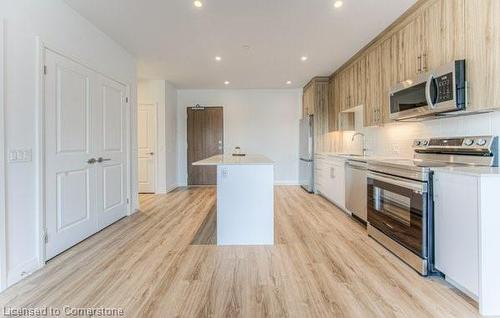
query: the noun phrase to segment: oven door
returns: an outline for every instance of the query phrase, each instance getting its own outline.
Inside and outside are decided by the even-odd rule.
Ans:
[[[398,243],[422,258],[427,259],[427,200],[428,187],[427,183],[388,175],[370,171],[367,177],[367,199],[368,221],[371,225]]]

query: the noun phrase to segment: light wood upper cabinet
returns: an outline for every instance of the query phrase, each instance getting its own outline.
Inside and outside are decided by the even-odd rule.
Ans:
[[[381,71],[382,67],[381,60],[381,46],[377,46],[367,53],[366,62],[366,96],[364,106],[364,126],[373,126],[382,123],[382,115],[381,111],[382,107],[382,98],[381,100],[382,90]]]
[[[339,81],[335,81],[335,78],[331,78],[328,84],[328,104],[329,102],[328,110],[328,126],[330,132],[339,130],[339,123],[340,101],[340,96],[338,93],[341,91],[338,87]]]
[[[434,0],[430,5],[423,10],[423,28],[424,32],[422,52],[422,69],[426,71],[434,69],[453,60],[464,59],[465,55],[465,0]]]
[[[465,5],[466,37],[466,74],[469,88],[468,92],[469,98],[468,110],[476,110],[494,108],[500,108],[500,4],[500,0],[466,0]]]
[[[398,68],[397,72],[398,76],[397,80],[399,82],[416,77],[420,73],[422,72],[422,17],[418,14],[414,19],[410,20],[398,33]]]
[[[303,106],[302,116],[305,117],[314,114],[314,110],[315,96],[314,91],[315,87],[314,87],[313,83],[310,83],[304,87],[303,94],[303,103],[302,108]]]
[[[398,67],[398,34],[394,34],[381,43],[381,59],[380,57],[381,65],[381,109],[382,123],[387,123],[391,121],[389,116],[390,100],[389,93],[391,89],[398,81],[398,73],[397,75]]]

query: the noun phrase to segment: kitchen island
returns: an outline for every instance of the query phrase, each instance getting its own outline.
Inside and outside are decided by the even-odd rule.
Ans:
[[[217,245],[274,245],[274,162],[265,156],[259,155],[236,156],[230,155],[217,155],[192,163],[198,166],[217,166]]]

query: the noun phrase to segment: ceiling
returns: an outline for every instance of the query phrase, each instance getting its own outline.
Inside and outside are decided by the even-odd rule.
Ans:
[[[167,79],[179,88],[272,88],[301,87],[313,76],[329,75],[409,8],[417,0],[344,0],[342,8],[334,8],[334,0],[202,0],[203,8],[196,8],[190,0],[65,0],[68,4],[138,58],[138,77],[144,79]],[[308,61],[301,61],[301,56],[308,56]],[[222,58],[220,62],[215,61],[215,55]],[[290,86],[285,83],[292,80]],[[231,81],[225,86],[224,81]]]

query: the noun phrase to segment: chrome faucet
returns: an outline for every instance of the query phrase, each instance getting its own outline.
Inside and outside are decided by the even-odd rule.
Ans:
[[[351,142],[354,142],[355,137],[358,136],[362,136],[363,138],[363,146],[362,150],[363,152],[363,156],[366,156],[366,153],[367,149],[365,145],[365,134],[364,134],[360,132],[356,132],[355,135],[354,133],[351,139]]]

